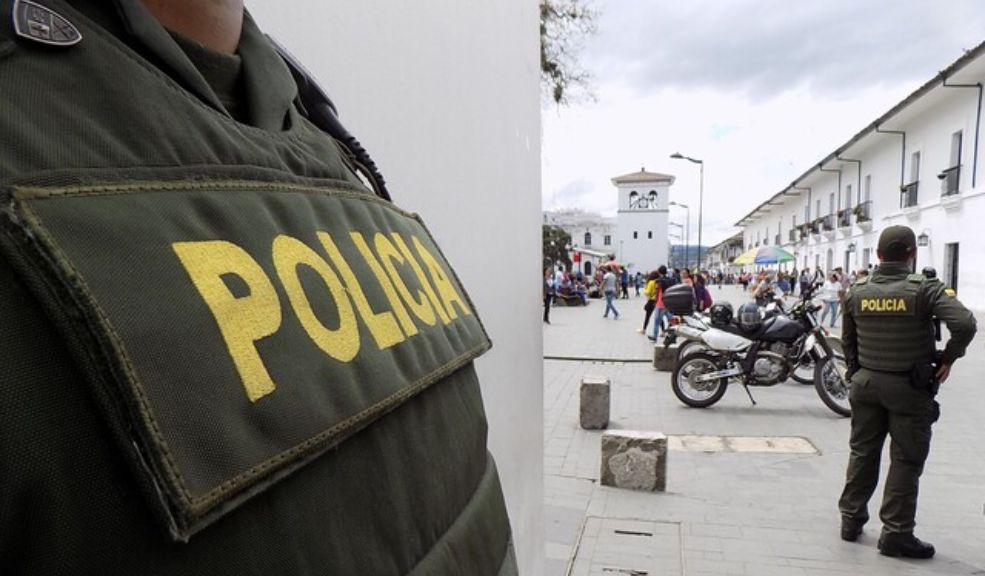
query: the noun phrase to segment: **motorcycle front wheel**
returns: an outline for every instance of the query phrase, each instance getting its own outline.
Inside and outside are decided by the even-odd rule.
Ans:
[[[843,357],[837,356],[821,358],[817,363],[815,369],[815,388],[821,399],[828,408],[841,416],[847,417],[851,416],[851,407],[849,401],[849,395],[851,384],[846,375],[847,367]]]
[[[727,378],[722,378],[701,382],[696,381],[699,376],[720,370],[718,364],[720,358],[705,352],[693,352],[680,359],[672,375],[672,388],[675,394],[680,401],[690,407],[701,408],[709,407],[719,401],[725,393],[727,384]]]
[[[795,365],[790,375],[795,382],[806,385],[812,385],[815,381],[816,363],[815,359],[824,354],[823,349],[817,344],[814,352],[810,354]],[[835,356],[844,364],[844,358],[836,349],[834,352]]]

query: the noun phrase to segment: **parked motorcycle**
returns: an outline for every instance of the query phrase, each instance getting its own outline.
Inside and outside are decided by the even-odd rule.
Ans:
[[[672,387],[675,394],[684,404],[694,407],[708,407],[719,401],[723,396],[729,383],[737,381],[742,384],[752,403],[757,404],[749,390],[749,386],[773,386],[791,377],[804,378],[802,357],[809,357],[813,366],[813,383],[820,398],[829,409],[842,416],[849,416],[851,412],[848,397],[850,383],[845,376],[846,367],[843,357],[833,349],[826,331],[813,317],[818,309],[807,299],[796,304],[789,317],[779,313],[765,319],[759,307],[751,302],[740,307],[736,318],[731,318],[730,307],[713,308],[709,324],[690,314],[681,314],[683,322],[674,329],[677,334],[688,332],[700,341],[701,346],[694,344],[680,356],[672,376]]]
[[[789,377],[800,384],[813,385],[815,378],[815,359],[822,354],[815,337],[813,344],[815,351],[808,344],[809,335],[820,325],[817,319],[817,313],[823,306],[808,299],[798,300],[788,311],[784,308],[782,299],[775,299],[762,308],[764,320],[777,316],[783,316],[800,323],[804,328],[802,335],[791,344],[776,341],[769,344],[769,351],[785,355],[792,366]],[[672,325],[665,333],[664,345],[668,346],[676,341],[681,340],[678,347],[677,362],[693,352],[706,351],[710,348],[702,339],[702,333],[713,327],[714,323],[709,316],[692,314],[674,318]],[[821,328],[834,350],[835,356],[841,358],[840,345],[832,341],[829,333]]]

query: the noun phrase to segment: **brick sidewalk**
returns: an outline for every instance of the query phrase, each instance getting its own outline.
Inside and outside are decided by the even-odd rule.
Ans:
[[[841,489],[847,457],[848,422],[826,409],[811,386],[788,383],[752,390],[759,405],[752,406],[741,387],[733,387],[716,406],[703,410],[685,408],[670,391],[670,374],[655,372],[647,362],[545,360],[545,519],[549,576],[576,575],[622,576],[627,574],[748,575],[848,575],[985,574],[985,452],[977,442],[985,414],[985,389],[975,376],[985,370],[982,337],[976,340],[941,393],[943,417],[936,427],[931,453],[922,482],[917,535],[937,545],[938,557],[928,562],[893,560],[877,555],[879,488],[869,508],[873,517],[859,543],[843,543],[838,537],[837,499]],[[672,435],[774,436],[806,438],[818,451],[814,454],[796,454],[672,451],[669,456],[667,492],[648,494],[598,486],[600,433],[578,428],[578,388],[582,375],[602,375],[612,379],[611,429],[653,430]],[[630,360],[643,360],[652,357],[652,344],[636,331],[642,323],[642,298],[617,301],[621,320],[602,320],[599,300],[584,308],[555,308],[544,330],[545,356]],[[736,287],[713,288],[713,297],[741,303],[744,297]]]

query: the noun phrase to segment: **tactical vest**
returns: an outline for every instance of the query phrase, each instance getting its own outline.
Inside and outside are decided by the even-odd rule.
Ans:
[[[879,275],[858,281],[852,288],[850,301],[858,335],[858,358],[860,365],[868,369],[892,372],[906,372],[916,363],[927,360],[932,356],[934,348],[934,334],[928,310],[924,310],[919,294],[922,283],[926,281],[922,275],[912,274],[898,281],[880,281]]]
[[[13,39],[9,1],[0,6],[0,358],[0,575],[84,574],[515,575],[509,524],[494,463],[486,448],[487,428],[473,360],[491,346],[471,301],[420,219],[369,193],[349,172],[336,144],[291,107],[282,132],[242,125],[204,104],[132,49],[63,3],[43,1],[80,29],[83,41],[69,49],[48,48]],[[274,63],[276,56],[248,20],[242,41]]]

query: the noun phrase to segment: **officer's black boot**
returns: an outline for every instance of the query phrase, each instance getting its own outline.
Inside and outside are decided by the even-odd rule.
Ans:
[[[863,523],[849,518],[843,518],[841,524],[840,536],[842,540],[850,542],[856,541],[863,531]]]
[[[880,538],[878,544],[879,552],[883,555],[893,557],[897,557],[901,556],[910,558],[923,559],[928,559],[933,557],[935,553],[935,549],[933,545],[922,541],[911,534],[884,534]]]

